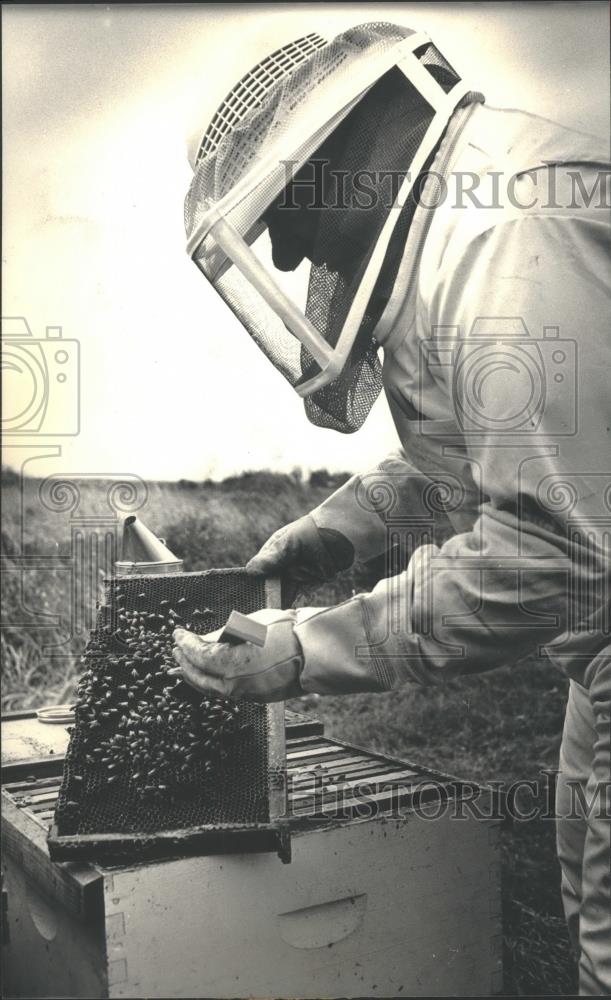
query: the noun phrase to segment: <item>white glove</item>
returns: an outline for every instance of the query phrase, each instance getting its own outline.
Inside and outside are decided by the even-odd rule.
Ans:
[[[201,637],[178,627],[174,633],[175,646],[173,654],[183,679],[193,687],[203,692],[210,692],[234,700],[245,700],[268,703],[303,695],[299,679],[303,664],[303,655],[294,631],[295,612],[292,608],[286,611],[265,609],[248,616],[254,620],[267,625],[266,643],[262,648],[249,642],[237,644],[217,642],[221,629]]]
[[[378,692],[388,689],[388,679],[367,654],[359,656],[359,650],[366,649],[367,638],[363,630],[363,611],[360,596],[334,608],[306,608],[281,610],[265,609],[247,616],[267,626],[265,645],[260,647],[248,642],[234,644],[218,641],[221,629],[202,637],[178,627],[174,633],[175,646],[173,654],[178,667],[171,670],[197,689],[235,700],[273,702],[308,694],[345,694],[365,691]],[[307,638],[307,657],[304,657],[300,634]]]

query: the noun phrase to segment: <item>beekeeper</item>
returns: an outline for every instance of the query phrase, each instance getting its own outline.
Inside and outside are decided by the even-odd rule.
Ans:
[[[434,683],[537,655],[546,657],[571,677],[558,792],[558,845],[568,926],[579,958],[582,994],[611,993],[611,928],[608,813],[596,806],[609,783],[611,679],[610,601],[611,470],[611,342],[608,331],[608,159],[596,140],[526,113],[490,108],[462,81],[424,34],[379,22],[351,29],[329,42],[313,33],[275,52],[242,79],[222,104],[197,145],[186,209],[189,253],[259,346],[300,394],[311,423],[347,433],[359,429],[383,388],[396,426],[399,447],[373,470],[353,477],[312,512],[276,532],[247,566],[251,572],[282,575],[287,604],[301,587],[331,579],[338,571],[387,556],[387,571],[374,588],[336,606],[262,612],[256,617],[268,623],[265,646],[228,645],[177,630],[175,657],[189,683],[233,698],[273,701],[307,693],[385,692],[406,683]],[[581,819],[568,816],[575,802],[581,802]]]

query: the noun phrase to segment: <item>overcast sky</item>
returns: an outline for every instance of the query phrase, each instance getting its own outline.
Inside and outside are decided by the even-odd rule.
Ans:
[[[485,92],[489,104],[524,108],[584,130],[604,135],[608,130],[608,7],[606,3],[394,4],[206,5],[19,5],[3,7],[3,115],[4,119],[3,314],[26,316],[36,337],[43,337],[46,325],[62,325],[65,337],[81,341],[82,418],[80,435],[63,440],[62,472],[134,473],[147,478],[220,477],[249,468],[361,468],[373,464],[396,444],[382,400],[358,435],[346,436],[310,427],[298,399],[252,344],[186,255],[182,211],[190,176],[185,138],[199,120],[204,126],[227,91],[246,70],[281,43],[312,30],[332,35],[352,24],[384,19],[427,30],[453,65]]]

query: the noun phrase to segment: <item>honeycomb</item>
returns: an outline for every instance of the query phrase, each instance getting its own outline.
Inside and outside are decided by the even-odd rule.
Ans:
[[[58,836],[146,833],[269,821],[268,718],[266,705],[242,702],[238,705],[216,696],[204,696],[167,671],[174,663],[171,655],[173,630],[178,624],[200,634],[222,627],[233,609],[246,614],[265,607],[265,581],[238,568],[172,575],[123,577],[107,582],[107,594],[85,652],[75,712],[55,819]]]

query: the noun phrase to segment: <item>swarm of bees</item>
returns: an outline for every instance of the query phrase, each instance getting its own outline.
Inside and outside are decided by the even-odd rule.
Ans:
[[[106,622],[93,633],[84,656],[84,670],[79,683],[75,714],[80,770],[102,777],[104,785],[128,784],[130,792],[146,802],[157,802],[187,794],[193,781],[214,770],[222,759],[240,725],[240,708],[232,702],[214,696],[202,697],[178,677],[168,674],[168,668],[175,666],[172,654],[172,632],[177,625],[202,632],[215,614],[209,608],[191,610],[187,615],[180,609],[186,600],[179,597],[174,608],[168,600],[151,601],[151,596],[143,590],[132,603],[137,607],[126,607],[124,591],[117,589],[114,596],[114,606]],[[64,815],[70,818],[78,809],[78,789],[84,779],[78,768],[71,765],[62,804]]]

